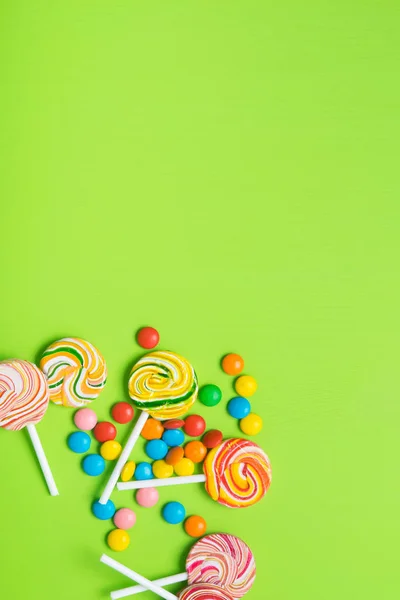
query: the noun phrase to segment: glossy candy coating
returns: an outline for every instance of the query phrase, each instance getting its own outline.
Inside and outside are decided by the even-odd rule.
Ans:
[[[152,467],[153,475],[157,478],[167,478],[172,476],[174,471],[173,466],[167,463],[163,460],[157,460],[153,463]]]
[[[92,511],[95,517],[101,520],[108,520],[112,518],[115,514],[116,510],[114,503],[109,499],[106,504],[101,504],[98,500],[92,504]]]
[[[192,437],[196,437],[201,436],[204,432],[206,428],[206,422],[202,416],[193,414],[186,417],[185,422],[183,429],[186,434]]]
[[[181,419],[171,419],[163,422],[164,429],[168,430],[169,429],[176,429],[184,427],[185,421]]]
[[[72,452],[80,454],[87,452],[90,448],[91,443],[91,439],[89,435],[82,431],[74,432],[68,436],[67,443],[68,447]]]
[[[162,440],[151,440],[146,443],[145,450],[146,454],[153,460],[158,460],[162,459],[166,456],[168,451],[168,447],[166,443]]]
[[[156,419],[148,418],[141,432],[141,436],[146,439],[149,440],[157,439],[161,439],[164,431],[164,428],[161,422]]]
[[[105,461],[103,457],[98,454],[89,454],[83,459],[82,463],[82,467],[85,473],[90,476],[99,476],[104,472],[105,468]]]
[[[113,518],[113,522],[118,529],[127,530],[131,528],[135,525],[136,521],[136,515],[133,510],[127,508],[123,508],[118,510],[115,514]]]
[[[114,440],[117,434],[117,430],[115,426],[110,422],[104,421],[106,422],[99,422],[95,427],[93,432],[94,436],[98,442],[103,443],[110,440]]]
[[[239,374],[243,371],[244,367],[244,362],[243,358],[239,355],[234,353],[231,353],[224,356],[221,362],[222,369],[226,374],[234,376]]]
[[[185,520],[184,526],[186,533],[192,537],[198,538],[204,536],[207,526],[205,519],[200,516],[196,515],[192,515]]]
[[[77,428],[84,431],[89,431],[93,429],[97,423],[97,415],[92,409],[88,408],[82,408],[75,412],[74,417],[74,422]]]
[[[245,418],[241,419],[240,423],[240,427],[243,432],[247,435],[252,436],[256,435],[262,430],[263,424],[262,418],[254,413],[249,413]]]
[[[237,419],[241,419],[245,417],[250,413],[251,407],[250,402],[246,398],[239,396],[232,398],[228,403],[227,408],[229,415]]]
[[[198,463],[202,462],[205,458],[207,454],[207,449],[202,442],[198,441],[191,441],[186,444],[184,448],[185,457],[190,459],[194,463]]]
[[[208,450],[217,446],[221,443],[223,439],[223,435],[221,431],[217,430],[213,429],[215,430],[210,430],[205,433],[202,438],[202,442],[205,446]]]
[[[199,399],[205,406],[212,407],[216,405],[220,402],[222,398],[222,394],[221,389],[217,386],[213,384],[208,384],[200,388],[199,395]]]
[[[101,445],[100,449],[100,453],[102,457],[106,460],[114,460],[118,458],[121,453],[122,449],[121,444],[114,440],[108,440]]]
[[[176,447],[170,448],[165,458],[165,462],[169,465],[173,465],[173,466],[180,462],[183,459],[184,455],[184,451],[182,447],[178,446]]]
[[[185,518],[186,512],[184,507],[181,503],[177,502],[170,502],[165,504],[162,510],[162,515],[165,520],[166,521],[171,524],[177,524],[182,522]]]
[[[172,429],[164,431],[162,438],[163,441],[170,447],[180,446],[184,441],[184,436],[183,432],[179,429]]]
[[[155,488],[142,488],[137,491],[136,496],[136,500],[139,505],[143,507],[149,508],[154,506],[158,502],[159,498],[159,491]]]
[[[247,375],[243,375],[238,378],[235,383],[235,389],[238,395],[247,398],[251,397],[256,391],[258,386],[256,380],[252,377]]]
[[[133,476],[135,472],[136,467],[136,463],[134,461],[130,460],[125,464],[121,471],[121,476],[120,474],[121,481],[126,482],[132,479]]]
[[[118,402],[112,407],[111,414],[114,421],[121,424],[125,424],[129,422],[133,419],[134,415],[134,408],[127,402]]]
[[[174,465],[174,470],[177,476],[186,476],[191,475],[194,473],[195,467],[193,461],[190,459],[185,457],[181,459],[178,463]]]
[[[135,471],[135,479],[138,480],[145,480],[150,479],[153,477],[152,468],[151,464],[147,462],[142,462],[137,464]]]
[[[138,344],[145,349],[151,349],[157,346],[159,342],[159,337],[160,337],[158,332],[155,328],[151,327],[143,327],[138,331],[136,336]]]
[[[117,551],[118,552],[123,551],[129,547],[130,541],[130,537],[128,533],[124,530],[120,529],[115,529],[108,534],[107,538],[107,542],[111,550]]]

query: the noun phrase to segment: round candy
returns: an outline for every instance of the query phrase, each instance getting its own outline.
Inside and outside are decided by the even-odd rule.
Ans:
[[[174,466],[174,470],[177,476],[186,476],[191,475],[193,474],[195,469],[194,464],[192,460],[188,458],[183,458],[175,465]]]
[[[162,440],[152,440],[147,442],[145,449],[146,454],[153,460],[163,459],[166,455],[168,451],[168,447],[166,443]]]
[[[111,413],[112,417],[116,422],[121,424],[125,424],[129,422],[133,419],[134,415],[134,410],[132,406],[127,402],[120,402],[113,405]]]
[[[177,429],[183,427],[185,423],[185,421],[180,419],[173,419],[163,422],[164,429]]]
[[[97,423],[97,416],[95,412],[91,409],[87,408],[84,408],[77,410],[74,416],[74,422],[77,428],[84,431],[89,431],[93,429]]]
[[[90,454],[85,457],[82,462],[82,467],[85,473],[90,476],[96,476],[100,475],[104,472],[105,468],[105,461],[103,457],[98,454]]]
[[[92,504],[92,511],[95,517],[101,520],[108,520],[112,518],[115,514],[116,510],[114,503],[109,499],[106,504],[101,504],[98,500]]]
[[[115,514],[113,519],[115,526],[119,529],[127,530],[131,528],[135,525],[136,521],[136,515],[133,510],[127,508],[123,508],[118,510]]]
[[[243,371],[244,367],[244,361],[242,357],[237,354],[231,353],[224,356],[221,363],[223,371],[229,375],[238,375]]]
[[[135,473],[135,479],[138,480],[145,480],[150,479],[153,477],[152,468],[151,464],[147,462],[141,462],[136,466]]]
[[[29,362],[21,360],[10,360],[0,362],[0,427],[9,430],[19,430],[30,424],[34,424],[40,421],[46,412],[49,402],[50,395],[48,385],[46,379],[41,371],[33,364]]]
[[[90,343],[79,338],[65,338],[52,343],[45,351],[40,362],[40,367],[47,378],[50,390],[50,400],[56,404],[75,407],[85,406],[98,397],[105,385],[107,377],[107,369],[104,359],[98,350]]]
[[[157,346],[159,342],[159,334],[157,330],[151,327],[143,327],[138,331],[137,336],[137,341],[140,346],[146,349],[151,349]]]
[[[184,455],[184,451],[182,447],[178,446],[174,447],[169,450],[167,455],[165,458],[165,462],[169,465],[175,465],[183,459]]]
[[[257,388],[257,384],[256,380],[252,377],[247,375],[243,375],[238,378],[235,383],[235,389],[239,396],[247,398],[251,396],[256,392]]]
[[[147,440],[161,439],[164,431],[164,428],[160,421],[150,418],[148,418],[141,432],[141,436]]]
[[[221,401],[222,395],[221,389],[217,386],[213,384],[207,384],[202,387],[199,392],[199,399],[205,406],[212,407],[216,405]]]
[[[117,434],[117,430],[113,424],[109,422],[100,422],[95,426],[94,431],[94,436],[98,442],[103,443],[110,440],[114,440]]]
[[[240,423],[240,427],[243,432],[247,435],[251,436],[256,435],[262,430],[263,424],[262,418],[258,415],[254,413],[250,413],[245,418],[241,419]]]
[[[201,516],[193,515],[187,518],[184,525],[185,530],[187,534],[193,537],[201,537],[205,534],[207,525],[205,520]]]
[[[124,466],[121,471],[121,473],[120,477],[123,482],[127,482],[127,481],[131,480],[135,472],[136,465],[134,461],[130,460]]]
[[[114,440],[110,440],[103,443],[100,448],[100,453],[102,457],[106,460],[115,460],[121,454],[122,448],[120,443]]]
[[[188,555],[186,562],[186,568],[189,583],[207,583],[215,585],[224,590],[233,598],[240,598],[246,594],[252,586],[256,575],[256,567],[253,554],[250,549],[240,538],[227,534],[213,534],[204,537],[194,544]]]
[[[191,585],[180,592],[179,597],[178,595],[179,600],[233,600],[231,596],[223,589],[217,586],[211,584],[201,583],[195,583],[197,584]]]
[[[264,451],[255,443],[245,439],[235,438],[226,440],[208,453],[203,465],[203,469],[206,476],[206,490],[212,498],[221,504],[234,508],[251,506],[260,500],[266,493],[271,483],[271,466],[268,458]]]
[[[155,488],[142,488],[137,491],[136,496],[136,500],[139,505],[146,508],[154,506],[158,502],[159,498],[159,491]]]
[[[76,453],[82,454],[88,451],[90,447],[91,443],[91,438],[86,432],[81,431],[79,432],[75,432],[69,435],[67,440],[67,444],[70,450]]]
[[[164,351],[157,351],[148,354],[141,358],[133,367],[129,379],[129,394],[133,403],[136,407],[146,411],[153,417],[166,420],[171,418],[180,417],[188,411],[197,398],[198,390],[197,376],[191,364],[184,358],[172,352]]]
[[[205,432],[206,424],[204,418],[199,415],[194,414],[188,416],[185,420],[185,424],[183,428],[186,434],[192,437],[197,437],[203,434],[204,430]]]
[[[250,402],[246,398],[239,396],[233,398],[228,402],[227,409],[229,414],[233,417],[237,419],[241,419],[245,417],[250,413],[251,407]]]
[[[186,514],[184,506],[178,502],[169,502],[163,507],[162,511],[162,515],[165,520],[166,521],[171,524],[177,524],[182,522],[185,518],[185,514]]]
[[[174,470],[172,465],[168,464],[163,460],[157,460],[152,464],[152,469],[153,473],[156,478],[167,478],[173,475]]]
[[[191,441],[186,444],[184,449],[185,457],[189,458],[193,463],[199,463],[203,461],[207,454],[207,449],[203,443],[199,441]]]
[[[208,450],[209,449],[214,448],[220,444],[222,442],[223,436],[222,431],[213,429],[206,432],[202,438],[202,442]]]
[[[108,534],[107,538],[107,542],[110,548],[115,551],[123,551],[129,547],[130,541],[130,537],[128,533],[124,530],[120,529],[115,529]]]
[[[162,436],[162,440],[170,447],[179,446],[184,442],[184,435],[182,431],[178,429],[165,430]]]

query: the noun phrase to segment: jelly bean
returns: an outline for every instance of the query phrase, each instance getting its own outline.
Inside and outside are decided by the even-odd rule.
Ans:
[[[175,465],[179,462],[181,461],[184,456],[184,451],[182,447],[178,446],[171,448],[168,452],[167,456],[165,458],[165,462],[169,465]]]
[[[108,534],[107,538],[107,542],[110,549],[118,552],[123,551],[127,549],[130,543],[130,537],[128,533],[124,530],[120,529],[115,529]]]
[[[97,423],[97,416],[95,412],[91,409],[87,408],[82,408],[75,413],[74,418],[74,422],[77,428],[85,431],[89,431],[93,429]]]
[[[161,439],[164,431],[164,428],[160,421],[150,418],[148,418],[141,432],[141,436],[147,440]]]
[[[153,460],[163,459],[166,455],[168,451],[168,447],[166,443],[162,440],[151,440],[147,442],[145,449],[146,454]]]
[[[140,346],[146,349],[151,349],[157,346],[159,342],[159,334],[157,330],[151,327],[142,327],[137,333],[137,341]]]
[[[207,449],[203,443],[199,441],[191,441],[186,444],[184,450],[185,457],[190,459],[194,463],[199,463],[203,461],[207,453]]]
[[[174,466],[174,470],[177,476],[186,476],[191,475],[194,473],[195,467],[193,461],[188,458],[183,458],[175,465]]]
[[[100,453],[102,457],[106,460],[115,460],[121,454],[122,448],[120,443],[114,440],[110,440],[103,443],[100,448]]]
[[[78,432],[75,432],[69,435],[67,442],[69,449],[76,453],[81,454],[86,452],[90,449],[91,441],[90,436],[86,433],[82,431]]]
[[[155,488],[142,488],[137,491],[136,496],[136,500],[139,505],[146,508],[154,506],[158,502],[159,498],[159,491]]]
[[[164,429],[168,429],[166,430],[173,429],[177,429],[183,427],[185,423],[185,421],[180,419],[173,419],[163,422]]]
[[[199,399],[205,406],[212,407],[216,405],[220,402],[222,397],[222,393],[219,387],[213,384],[208,384],[200,388],[199,395]]]
[[[85,457],[82,462],[82,467],[85,473],[90,476],[96,476],[100,475],[104,472],[105,468],[105,461],[103,457],[98,454],[90,454]]]
[[[125,482],[131,480],[133,476],[135,471],[136,465],[134,461],[128,461],[124,466],[121,471],[121,475],[120,476],[122,481]]]
[[[152,468],[151,464],[147,462],[141,462],[136,466],[135,473],[135,479],[138,480],[145,480],[150,479],[153,477]]]
[[[209,430],[209,431],[205,433],[202,439],[202,441],[206,448],[211,449],[217,446],[222,442],[223,436],[222,432],[219,430]]]
[[[115,404],[112,408],[111,414],[113,419],[118,423],[122,424],[126,424],[132,420],[134,416],[134,410],[131,404],[127,402],[120,402]]]
[[[183,428],[184,432],[188,435],[192,437],[197,437],[203,434],[205,430],[206,426],[206,422],[205,422],[204,418],[199,415],[194,414],[188,416],[185,420],[185,424]]]
[[[250,413],[249,415],[242,419],[239,424],[241,429],[246,435],[253,436],[258,434],[262,430],[263,424],[262,418],[254,413]]]
[[[163,460],[157,460],[153,463],[152,468],[152,470],[155,477],[160,478],[167,478],[173,475],[174,470],[172,465],[168,464]]]
[[[200,516],[196,515],[192,515],[185,520],[184,526],[186,533],[192,537],[200,537],[205,534],[207,525],[205,520]]]
[[[115,514],[116,510],[114,503],[109,499],[106,504],[101,504],[98,500],[92,504],[92,511],[95,517],[101,520],[108,520],[112,518]]]
[[[234,353],[231,353],[224,356],[221,362],[222,370],[229,375],[238,375],[243,371],[244,367],[244,362],[243,358],[239,355]]]
[[[95,426],[94,431],[94,438],[101,443],[111,440],[114,440],[117,434],[116,427],[112,423],[108,422],[100,422]]]
[[[171,524],[177,524],[182,522],[185,518],[186,512],[184,507],[181,503],[177,502],[169,502],[163,507],[162,511],[162,515],[165,520],[166,521]]]
[[[184,441],[184,435],[182,431],[178,429],[170,429],[163,432],[162,439],[168,446],[172,447],[181,445]]]
[[[250,413],[251,407],[250,403],[247,399],[239,396],[233,398],[228,402],[227,409],[229,414],[233,417],[237,419],[241,419],[245,417]]]
[[[247,375],[243,375],[238,378],[235,383],[235,389],[239,396],[247,398],[252,396],[256,391],[258,386],[256,380],[252,377]]]
[[[132,528],[136,522],[136,515],[132,509],[126,508],[122,508],[117,511],[114,516],[113,521],[115,525],[118,529],[125,530]]]

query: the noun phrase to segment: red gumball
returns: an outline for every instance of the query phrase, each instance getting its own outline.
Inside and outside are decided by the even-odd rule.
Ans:
[[[197,437],[203,434],[206,427],[206,423],[204,419],[199,415],[193,414],[195,415],[190,415],[185,419],[185,423],[183,429],[186,434],[192,437]]]
[[[93,431],[95,437],[98,442],[103,443],[107,441],[114,440],[117,434],[117,429],[112,423],[108,422],[99,422],[95,427]]]
[[[138,331],[137,336],[137,341],[140,346],[146,349],[151,349],[157,346],[159,342],[159,334],[157,330],[151,327],[143,327]]]
[[[133,419],[134,415],[134,410],[131,404],[127,402],[119,402],[112,407],[111,413],[112,417],[116,422],[121,424],[125,424],[129,422]]]

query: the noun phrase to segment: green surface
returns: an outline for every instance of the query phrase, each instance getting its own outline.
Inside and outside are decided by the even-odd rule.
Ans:
[[[46,343],[64,335],[83,336],[98,346],[107,358],[110,381],[94,408],[103,419],[114,401],[127,398],[123,376],[139,353],[133,334],[144,323],[160,328],[162,347],[176,350],[192,360],[201,381],[221,385],[225,398],[216,408],[198,407],[210,427],[220,426],[226,435],[238,435],[237,423],[224,412],[232,381],[219,370],[218,360],[225,351],[240,351],[260,385],[252,406],[264,419],[264,430],[257,439],[272,459],[274,478],[268,497],[251,509],[236,512],[214,504],[200,488],[162,490],[162,501],[177,499],[207,519],[209,531],[227,531],[244,538],[254,550],[260,571],[248,600],[398,599],[399,480],[398,463],[400,317],[399,254],[399,10],[396,2],[351,1],[275,2],[92,1],[2,0],[0,18],[1,84],[1,277],[0,356],[35,360]],[[0,431],[1,598],[97,600],[129,582],[98,562],[110,524],[94,520],[88,507],[103,483],[85,476],[64,442],[72,427],[72,411],[52,406],[38,428],[62,496],[49,498],[26,434]],[[146,576],[155,577],[181,571],[191,541],[181,528],[162,522],[159,507],[138,510],[130,549],[117,557]],[[114,493],[117,504],[135,507],[132,493]]]

